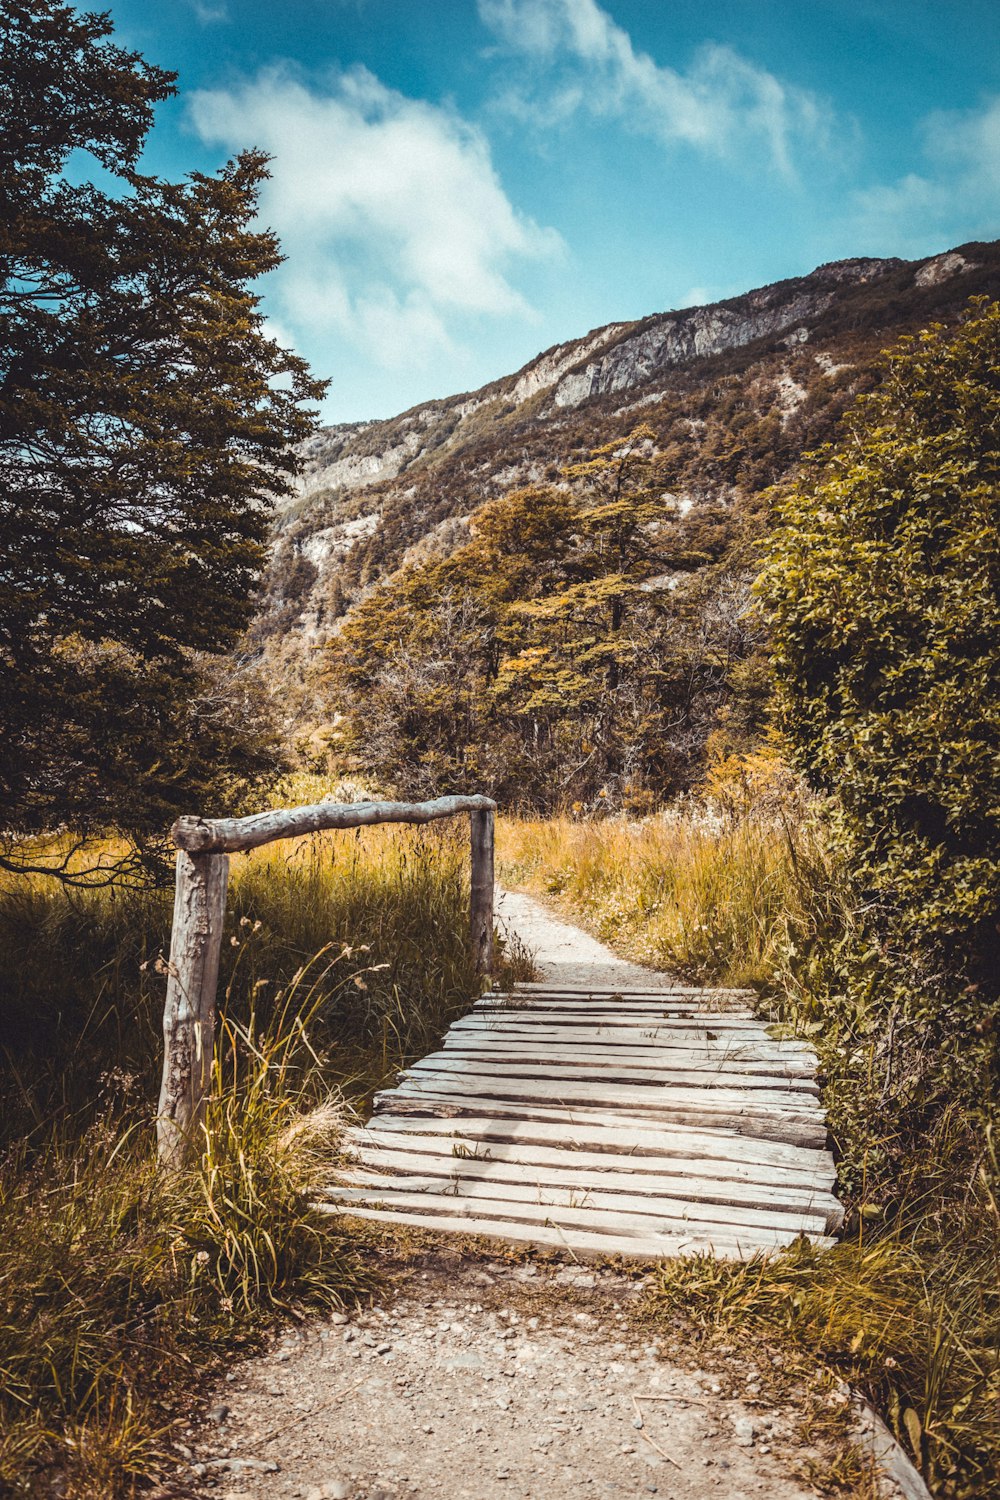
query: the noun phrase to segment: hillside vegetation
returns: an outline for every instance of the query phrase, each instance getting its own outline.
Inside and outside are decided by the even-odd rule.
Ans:
[[[607,806],[640,810],[693,784],[705,770],[708,737],[719,728],[729,749],[744,749],[759,723],[758,626],[745,608],[772,485],[788,482],[806,453],[834,440],[845,409],[882,379],[878,356],[887,342],[936,318],[953,325],[975,293],[1000,290],[1000,246],[976,244],[921,262],[846,261],[717,305],[610,327],[542,355],[524,370],[479,392],[420,407],[393,420],[321,433],[304,445],[302,495],[278,512],[270,570],[246,658],[261,657],[280,689],[282,711],[308,765],[342,767],[346,753],[362,771],[410,786],[471,777],[527,808]],[[533,661],[521,649],[529,636],[543,638]],[[615,518],[607,508],[613,497],[631,505]],[[403,712],[412,695],[427,712]]]
[[[343,703],[317,695],[313,670],[343,622],[376,584],[404,565],[437,561],[470,541],[469,522],[485,504],[526,487],[573,487],[564,470],[585,464],[593,451],[620,442],[642,422],[655,436],[666,519],[673,507],[715,534],[706,561],[718,565],[754,522],[764,490],[792,474],[804,454],[832,440],[846,408],[879,380],[879,353],[897,337],[937,320],[954,325],[975,294],[1000,292],[1000,245],[968,245],[924,261],[850,260],[713,305],[610,326],[540,355],[523,370],[479,391],[418,407],[391,420],[323,431],[301,447],[305,468],[298,497],[278,508],[270,567],[246,655],[261,655],[280,682],[283,710],[322,764],[322,740],[309,733],[329,726]],[[697,558],[683,564],[696,589]]]
[[[644,426],[565,471],[569,483],[522,489],[482,507],[471,520],[471,539],[448,555],[405,567],[369,593],[346,620],[329,653],[324,689],[345,712],[332,745],[376,776],[414,795],[478,785],[510,806],[643,809],[689,785],[709,733],[740,683],[741,711],[727,715],[730,735],[745,737],[759,726],[761,687],[754,689],[758,633],[747,613],[751,523],[713,506],[689,514],[663,492],[667,466],[650,429]]]

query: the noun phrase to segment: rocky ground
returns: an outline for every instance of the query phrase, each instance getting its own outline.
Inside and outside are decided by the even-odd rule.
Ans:
[[[393,1500],[438,1496],[445,1500],[534,1500],[585,1495],[610,1500],[656,1495],[672,1500],[733,1499],[802,1500],[817,1493],[793,1474],[822,1453],[802,1443],[800,1410],[763,1397],[761,1379],[745,1361],[676,1362],[668,1348],[632,1317],[644,1286],[621,1273],[546,1262],[508,1265],[444,1251],[411,1276],[394,1299],[356,1315],[338,1314],[283,1337],[268,1354],[232,1371],[201,1428],[190,1432],[181,1469],[197,1488],[233,1500]]]

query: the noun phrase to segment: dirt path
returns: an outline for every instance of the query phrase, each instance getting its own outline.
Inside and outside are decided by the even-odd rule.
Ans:
[[[497,899],[497,920],[500,928],[514,933],[534,956],[541,980],[570,985],[592,985],[597,989],[619,985],[649,982],[654,970],[621,959],[603,944],[578,928],[558,919],[541,903],[526,895],[502,890]],[[665,976],[655,971],[655,980],[662,981]]]
[[[205,1421],[185,1437],[175,1494],[221,1494],[227,1500],[496,1500],[568,1500],[572,1497],[756,1500],[805,1500],[818,1492],[795,1474],[824,1458],[802,1427],[806,1410],[849,1422],[844,1394],[827,1392],[803,1405],[783,1384],[785,1357],[777,1351],[742,1352],[718,1347],[699,1364],[682,1333],[654,1335],[636,1313],[644,1288],[626,1273],[559,1262],[490,1258],[452,1241],[409,1241],[388,1236],[383,1254],[391,1286],[380,1307],[312,1322],[230,1373]],[[499,914],[535,952],[544,978],[609,985],[648,975],[525,897],[504,894]]]

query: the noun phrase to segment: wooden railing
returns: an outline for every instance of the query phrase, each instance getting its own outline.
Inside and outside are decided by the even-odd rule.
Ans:
[[[448,796],[421,803],[367,802],[352,804],[320,803],[233,819],[180,818],[171,831],[177,849],[175,897],[164,1021],[164,1059],[157,1125],[159,1159],[168,1166],[183,1162],[201,1125],[210,1084],[214,1041],[216,996],[228,881],[228,853],[253,849],[271,841],[318,832],[394,822],[420,824],[468,813],[471,825],[471,893],[470,944],[476,972],[482,976],[493,972],[494,802],[483,796]]]

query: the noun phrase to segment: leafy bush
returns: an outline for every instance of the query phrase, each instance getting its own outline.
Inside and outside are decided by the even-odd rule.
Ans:
[[[890,905],[904,923],[900,936],[914,938],[995,994],[1000,966],[1000,595],[1000,304],[986,304],[953,335],[936,328],[904,343],[887,361],[886,379],[849,417],[844,441],[781,503],[762,588],[772,616],[774,657],[784,727],[808,776],[838,794],[843,835],[858,882]]]
[[[798,763],[815,784],[832,793],[831,823],[851,884],[857,919],[839,933],[827,930],[820,1009],[857,1065],[864,1115],[883,1118],[887,1098],[896,1106],[896,1152],[907,1152],[914,1131],[933,1130],[938,1112],[960,1098],[973,1110],[996,1111],[1000,1078],[995,1021],[1000,982],[1000,340],[1000,305],[981,301],[958,331],[930,328],[887,357],[884,381],[849,414],[843,445],[818,457],[811,474],[781,501],[761,588],[771,619],[781,722]]]

